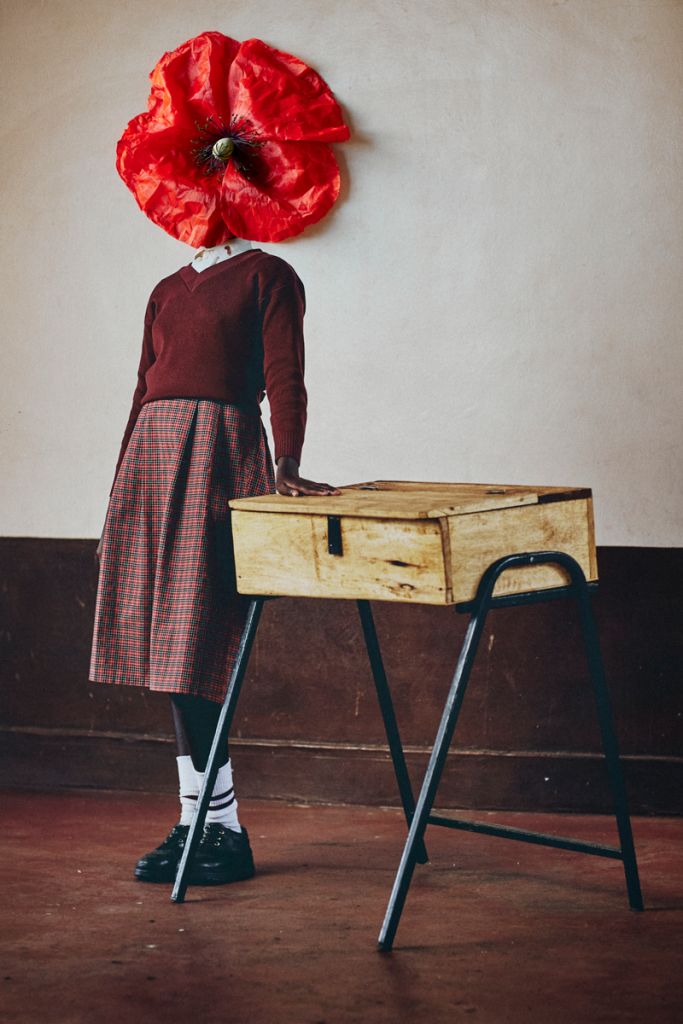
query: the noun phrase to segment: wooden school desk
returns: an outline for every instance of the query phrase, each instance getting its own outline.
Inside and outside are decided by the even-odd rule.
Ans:
[[[230,501],[238,592],[252,596],[241,642],[218,723],[202,787],[171,898],[182,903],[187,887],[187,867],[200,839],[219,764],[219,754],[227,739],[264,601],[278,596],[352,599],[356,600],[399,791],[409,829],[379,938],[379,949],[391,949],[416,863],[428,860],[423,838],[428,824],[460,829],[622,860],[630,907],[643,909],[629,814],[590,593],[597,583],[592,495],[589,489],[574,488],[381,480],[342,487],[340,495],[288,497],[274,493]],[[568,598],[576,599],[615,809],[620,845],[612,847],[431,813],[487,614],[496,608]],[[371,600],[450,605],[470,618],[419,796],[414,800],[370,606]]]

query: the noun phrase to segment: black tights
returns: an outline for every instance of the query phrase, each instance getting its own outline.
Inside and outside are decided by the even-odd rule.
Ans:
[[[203,698],[178,694],[171,694],[173,720],[179,756],[190,754],[195,770],[205,772],[212,742],[221,709],[221,704]],[[228,745],[226,744],[224,753],[219,760],[219,767],[226,763],[229,756]]]

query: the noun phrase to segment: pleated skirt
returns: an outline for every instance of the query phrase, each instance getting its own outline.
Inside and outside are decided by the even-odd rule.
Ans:
[[[250,598],[237,593],[228,500],[276,491],[273,462],[261,417],[234,404],[205,399],[174,398],[143,403],[111,492],[103,532],[89,675],[90,682],[146,687],[150,690],[199,696],[220,703],[224,699],[245,622]]]

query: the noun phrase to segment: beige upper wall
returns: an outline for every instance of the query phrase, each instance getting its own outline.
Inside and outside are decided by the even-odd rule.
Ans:
[[[193,251],[147,221],[114,170],[115,145],[128,119],[145,108],[149,71],[163,51],[208,28],[241,38],[257,36],[308,61],[326,77],[345,109],[354,139],[337,147],[345,181],[343,200],[323,225],[286,244],[262,247],[288,258],[307,285],[307,379],[311,409],[302,465],[303,475],[340,484],[376,477],[585,485],[594,487],[599,543],[671,546],[683,544],[681,473],[681,139],[683,6],[671,0],[435,0],[414,3],[385,0],[263,0],[259,3],[155,0],[133,3],[7,0],[2,5],[2,271],[6,292],[2,381],[2,535],[98,537],[135,381],[146,298],[158,280],[190,260]]]

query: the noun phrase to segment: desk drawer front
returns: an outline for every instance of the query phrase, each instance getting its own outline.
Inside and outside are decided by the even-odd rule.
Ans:
[[[448,604],[441,529],[438,520],[406,520],[353,517],[339,517],[337,523],[329,523],[326,515],[258,512],[232,510],[232,519],[238,591],[248,594],[281,595],[339,598],[355,598],[437,604]]]

